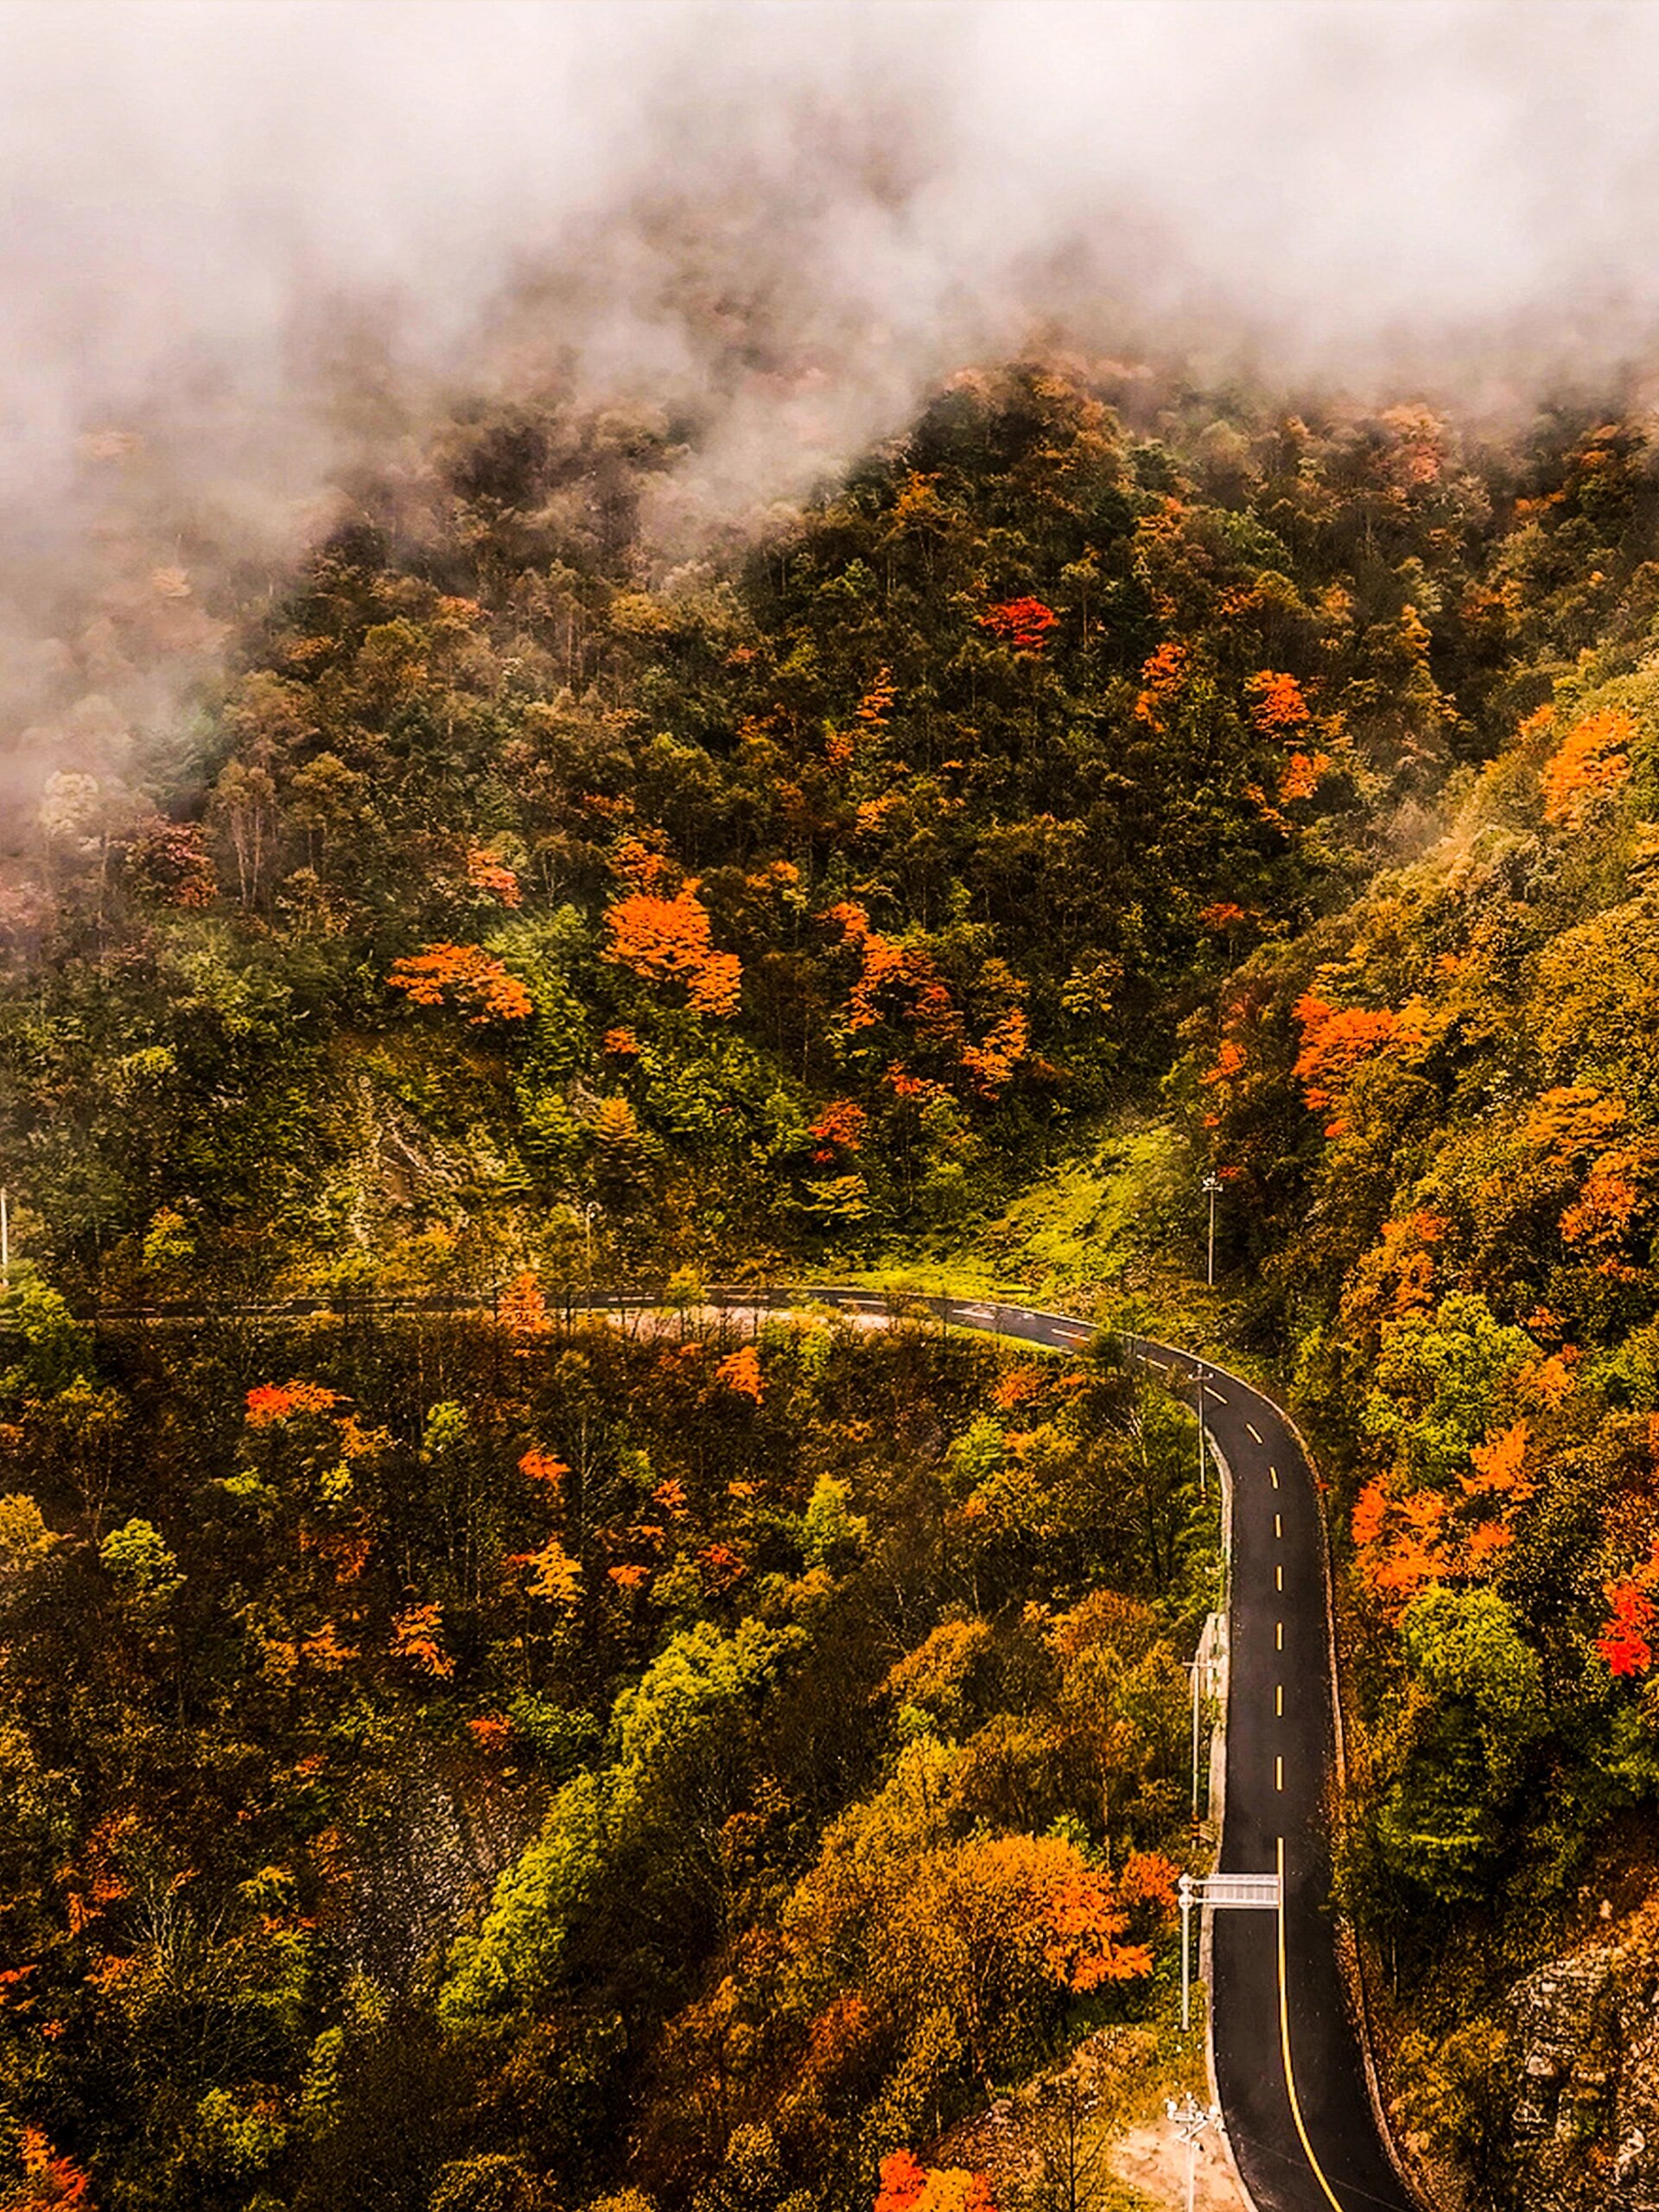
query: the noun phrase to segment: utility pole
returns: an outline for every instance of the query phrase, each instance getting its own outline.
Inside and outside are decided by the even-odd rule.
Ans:
[[[9,1293],[10,1287],[10,1230],[9,1191],[5,1186],[0,1186],[0,1287]]]
[[[1215,1281],[1215,1247],[1217,1198],[1222,1187],[1220,1178],[1212,1172],[1205,1177],[1201,1186],[1208,1199],[1208,1237],[1206,1281],[1208,1287],[1213,1287]]]
[[[1218,2125],[1221,2117],[1218,2106],[1199,2106],[1189,2090],[1179,2105],[1174,2100],[1166,2100],[1166,2115],[1174,2126],[1187,2151],[1185,2200],[1187,2212],[1193,2212],[1197,2149],[1201,2136],[1211,2127]]]

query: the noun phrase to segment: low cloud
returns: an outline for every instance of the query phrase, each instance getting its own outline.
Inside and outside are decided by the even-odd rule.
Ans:
[[[8,211],[0,257],[0,747],[19,791],[53,763],[111,778],[132,772],[222,649],[220,580],[282,569],[353,471],[405,459],[455,392],[560,379],[584,397],[683,410],[698,434],[657,521],[670,540],[794,496],[865,442],[899,426],[921,390],[957,366],[1048,334],[1100,353],[1174,347],[1215,365],[1457,397],[1474,408],[1522,404],[1552,381],[1640,370],[1659,311],[1659,264],[1648,243],[1659,156],[1659,16],[1643,5],[1271,4],[1269,0],[1122,0],[1122,4],[537,5],[521,0],[134,0],[122,3],[0,7],[0,181]]]

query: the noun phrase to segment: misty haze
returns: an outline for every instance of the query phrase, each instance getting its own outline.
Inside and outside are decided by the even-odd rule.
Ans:
[[[0,0],[0,2212],[1659,2212],[1659,13],[1569,0]]]

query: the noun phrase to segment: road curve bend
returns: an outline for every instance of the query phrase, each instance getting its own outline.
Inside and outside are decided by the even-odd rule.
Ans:
[[[1331,1815],[1337,1783],[1337,1742],[1325,1534],[1314,1476],[1292,1424],[1277,1406],[1236,1376],[1184,1351],[1131,1337],[1128,1345],[1189,1404],[1202,1399],[1201,1418],[1230,1476],[1230,1658],[1220,1872],[1281,1875],[1280,1910],[1219,1910],[1212,1914],[1211,2038],[1217,2089],[1233,2158],[1256,2212],[1415,2212],[1388,2148],[1369,2088],[1363,2050],[1339,1964],[1332,1904]],[[903,1301],[950,1325],[1073,1351],[1096,1337],[1096,1325],[1074,1317],[988,1300],[931,1298]],[[893,1310],[877,1293],[815,1288],[757,1294],[753,1289],[717,1294],[721,1304],[785,1306],[810,1301],[874,1317]]]
[[[1230,1476],[1230,1646],[1223,1823],[1218,1872],[1281,1876],[1280,1909],[1212,1912],[1211,2045],[1217,2092],[1232,2157],[1256,2212],[1416,2212],[1393,2161],[1369,2090],[1363,2047],[1348,2004],[1332,1908],[1331,1816],[1338,1784],[1331,1614],[1323,1525],[1313,1473],[1287,1416],[1243,1380],[1185,1351],[1130,1336],[1128,1346],[1198,1413]],[[913,1312],[950,1325],[1074,1351],[1098,1334],[1096,1323],[1017,1304],[938,1297],[899,1299],[838,1286],[741,1287],[709,1291],[709,1304],[734,1312],[827,1306],[876,1322]],[[567,1312],[651,1310],[662,1306],[662,1292],[588,1292],[564,1298]],[[360,1300],[365,1311],[460,1313],[482,1311],[475,1294]],[[308,1299],[234,1311],[283,1320],[337,1310],[328,1299]],[[100,1316],[104,1319],[188,1325],[202,1318],[186,1307],[154,1307]]]

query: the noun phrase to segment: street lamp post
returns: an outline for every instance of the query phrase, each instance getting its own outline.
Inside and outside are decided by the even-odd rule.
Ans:
[[[1219,2123],[1221,2115],[1217,2105],[1200,2106],[1189,2091],[1179,2104],[1173,2100],[1166,2100],[1166,2113],[1187,2149],[1185,2197],[1187,2212],[1193,2212],[1197,2145],[1205,2133]]]
[[[1205,1370],[1201,1362],[1197,1371],[1198,1459],[1201,1497],[1207,1497],[1207,1478],[1205,1421]]]
[[[1206,1281],[1208,1287],[1213,1287],[1215,1281],[1215,1246],[1217,1198],[1222,1187],[1219,1177],[1212,1172],[1205,1177],[1201,1186],[1208,1199],[1208,1234]]]
[[[1191,1718],[1192,1758],[1191,1821],[1195,1833],[1199,1825],[1200,1688],[1203,1657],[1202,1649],[1191,1663],[1189,1669],[1192,1678],[1192,1713]]]

